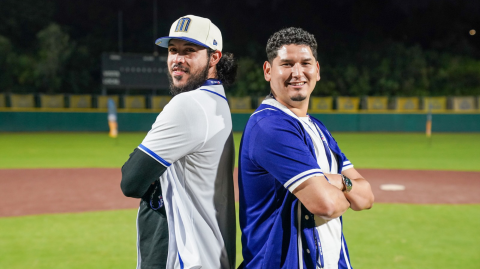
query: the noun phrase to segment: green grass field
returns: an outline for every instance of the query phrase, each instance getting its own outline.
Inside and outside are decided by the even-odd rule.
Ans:
[[[476,171],[480,171],[478,163],[480,159],[480,134],[434,134],[431,141],[427,140],[424,134],[377,133],[339,133],[334,135],[337,141],[344,152],[357,168],[417,169]],[[3,133],[0,137],[0,148],[3,152],[0,156],[0,169],[13,168],[65,168],[88,167],[121,167],[135,147],[140,144],[146,133],[121,133],[118,139],[113,139],[102,133],[11,133],[7,134]],[[241,135],[235,132],[235,145],[238,153]]]
[[[480,233],[476,230],[480,225],[480,205],[424,205],[376,204],[372,210],[361,212],[348,211],[345,215],[345,236],[348,242],[353,267],[357,269],[394,268],[456,268],[469,269],[477,268],[480,263]],[[0,268],[134,268],[136,263],[136,236],[135,227],[136,209],[126,210],[0,218]],[[359,168],[424,169],[480,171],[479,161],[480,134],[435,134],[430,144],[423,134],[360,134],[341,133],[333,135],[351,161]],[[124,133],[116,140],[99,133],[0,133],[0,169],[17,168],[120,167],[125,161],[130,153],[143,139],[144,133]],[[237,237],[237,264],[241,262],[239,231]],[[240,134],[234,134],[237,148],[239,144]]]

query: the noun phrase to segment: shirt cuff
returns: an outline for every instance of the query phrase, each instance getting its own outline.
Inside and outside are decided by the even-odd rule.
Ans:
[[[142,144],[141,144],[137,147],[141,150],[148,155],[153,158],[166,167],[169,167],[171,164],[162,158],[154,152]]]
[[[312,177],[317,176],[323,176],[323,172],[319,169],[312,169],[305,171],[292,178],[285,183],[284,186],[286,188],[291,192],[302,183],[306,180]]]
[[[344,161],[343,164],[341,172],[342,170],[342,172],[349,169],[354,167],[352,163],[351,162],[347,160],[348,161]]]

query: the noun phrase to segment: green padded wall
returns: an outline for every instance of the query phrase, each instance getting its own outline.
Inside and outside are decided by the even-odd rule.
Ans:
[[[108,131],[107,112],[19,112],[1,111],[0,116],[0,131],[15,132],[58,131]],[[374,113],[370,114],[366,113],[352,114],[328,113],[330,114],[311,114],[323,122],[331,132],[425,132],[426,115],[422,114]],[[480,132],[480,113],[464,114],[433,114],[432,132]],[[144,113],[118,113],[118,121],[119,131],[148,131],[159,113]],[[249,113],[232,114],[233,130],[239,133],[243,130],[250,116]]]
[[[108,131],[107,113],[95,112],[0,112],[0,131],[19,132],[50,131]],[[118,123],[120,131],[148,131],[155,120],[158,113],[118,113]]]

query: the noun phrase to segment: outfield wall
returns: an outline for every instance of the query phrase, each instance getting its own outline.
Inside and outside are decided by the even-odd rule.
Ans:
[[[25,132],[48,131],[108,131],[107,112],[40,112],[36,111],[22,112],[0,111],[0,132]],[[322,121],[330,131],[335,132],[425,132],[426,114],[375,113],[329,113],[327,114],[310,114]],[[480,113],[433,113],[432,132],[480,132]],[[159,113],[148,112],[118,112],[118,119],[119,131],[148,131]],[[233,113],[232,118],[234,131],[242,131],[251,113]]]

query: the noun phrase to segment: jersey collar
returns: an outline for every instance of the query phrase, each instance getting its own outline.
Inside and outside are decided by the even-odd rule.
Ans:
[[[300,121],[301,121],[297,115],[296,115],[290,110],[285,106],[276,100],[272,95],[268,95],[262,103],[262,104],[266,104],[274,107],[279,109],[290,116]]]
[[[228,102],[226,97],[224,89],[221,81],[216,79],[208,79],[199,89],[199,90],[206,91],[219,96]]]
[[[222,82],[220,80],[214,79],[207,79],[204,84],[201,85],[203,86],[207,86],[222,85]]]

